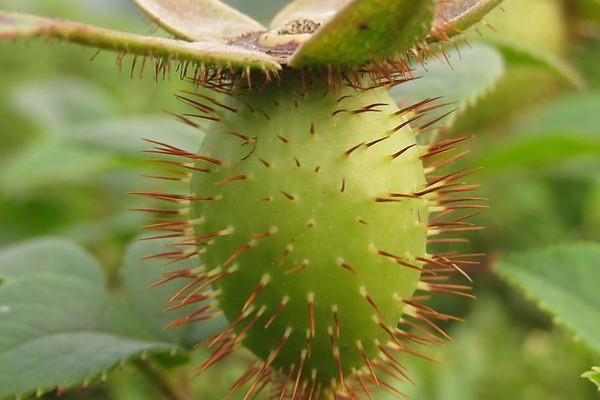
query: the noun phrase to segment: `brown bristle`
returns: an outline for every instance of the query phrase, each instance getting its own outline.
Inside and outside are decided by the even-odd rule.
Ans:
[[[314,299],[314,293],[309,293],[307,296],[308,301],[307,304],[308,305],[309,323],[311,336],[313,337],[315,336],[316,328],[315,323],[314,304],[315,300]]]
[[[291,201],[295,201],[297,197],[283,190],[280,190],[280,191],[287,199]]]
[[[361,287],[359,291],[361,295],[365,298],[372,308],[383,318],[385,318],[385,316],[382,310],[381,309],[375,302],[370,295],[369,295],[364,287]]]
[[[276,135],[277,139],[278,139],[285,144],[289,144],[289,140],[286,138],[280,135]]]
[[[269,275],[264,275],[259,283],[254,289],[253,291],[245,302],[242,308],[242,312],[246,310],[252,303],[255,299],[264,289],[267,286],[271,279]]]
[[[424,114],[420,114],[408,120],[403,122],[392,129],[387,133],[391,134],[398,132],[407,126],[408,126],[413,123],[422,118],[426,115]]]
[[[346,156],[350,156],[352,153],[365,144],[366,143],[362,142],[352,147],[345,151],[345,154]]]
[[[214,183],[215,186],[217,186],[225,184],[232,182],[240,181],[249,179],[250,178],[246,175],[237,175],[219,181]]]
[[[229,130],[223,130],[222,132],[226,134],[231,135],[237,137],[241,139],[245,142],[250,143],[254,143],[255,141],[255,139],[253,139],[247,136],[248,135],[241,134],[241,133]]]
[[[286,271],[285,274],[285,275],[289,275],[296,272],[300,271],[306,268],[309,264],[308,260],[304,260],[303,263],[293,268]]]
[[[396,153],[390,156],[394,159],[398,158],[399,157],[407,151],[411,149],[412,148],[417,146],[417,144],[412,144],[403,148]]]
[[[258,160],[267,168],[271,168],[271,164],[267,161],[261,158]]]
[[[361,341],[357,341],[356,344],[357,348],[359,351],[371,375],[377,386],[381,385],[380,384],[379,380],[376,374],[370,359],[369,358],[367,354]]]

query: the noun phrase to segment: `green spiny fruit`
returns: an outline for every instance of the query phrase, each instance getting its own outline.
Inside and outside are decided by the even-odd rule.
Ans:
[[[273,366],[287,370],[311,350],[313,356],[303,361],[307,377],[314,369],[320,382],[340,381],[354,370],[367,369],[361,350],[371,359],[377,356],[376,342],[385,343],[391,339],[379,323],[392,330],[403,313],[402,299],[411,298],[419,280],[420,257],[425,256],[428,211],[424,198],[393,197],[418,192],[425,187],[424,170],[413,132],[405,123],[407,119],[382,88],[366,91],[343,85],[340,90],[330,90],[322,80],[307,78],[302,83],[297,73],[289,73],[280,84],[273,82],[262,90],[238,89],[226,104],[238,112],[227,112],[221,122],[212,125],[202,152],[221,161],[212,173],[197,173],[193,179],[194,195],[212,199],[192,203],[192,217],[198,220],[195,231],[198,239],[207,241],[203,260],[214,273],[232,272],[215,283],[219,305],[231,322],[247,311],[247,320],[238,326],[237,333],[245,329],[254,316],[262,315],[245,333],[244,344],[265,361],[276,351],[276,344],[289,335],[273,362]],[[282,304],[280,315],[274,314]]]
[[[415,137],[437,120],[413,128],[433,105],[433,98],[400,109],[387,93],[391,82],[373,81],[369,74],[357,74],[351,81],[341,76],[285,70],[277,80],[254,80],[251,87],[244,78],[216,86],[214,96],[192,91],[183,100],[198,111],[179,118],[192,125],[191,115],[212,121],[199,154],[191,154],[157,142],[156,151],[190,159],[192,194],[180,199],[190,203],[187,218],[179,222],[183,245],[194,246],[182,252],[179,258],[201,255],[203,268],[175,273],[191,280],[174,298],[179,307],[213,298],[215,302],[173,324],[207,319],[222,311],[231,325],[207,342],[213,353],[200,368],[205,370],[243,344],[260,359],[233,388],[249,383],[248,396],[268,383],[277,384],[277,395],[297,399],[313,398],[318,393],[356,397],[369,386],[380,385],[395,391],[380,375],[390,373],[402,380],[409,380],[396,353],[413,353],[407,342],[430,343],[435,333],[442,333],[428,318],[448,318],[414,302],[413,295],[417,289],[445,292],[465,289],[431,282],[421,274],[436,274],[429,269],[451,270],[456,268],[451,259],[426,254],[427,239],[445,226],[466,224],[459,219],[445,223],[429,222],[430,212],[450,213],[459,208],[445,207],[444,195],[471,189],[456,182],[463,173],[439,175],[427,181],[424,161],[451,150],[460,138],[428,146],[419,146]],[[410,333],[403,328],[414,325],[414,321],[422,321],[432,332]],[[440,160],[426,169],[433,171],[446,163]]]

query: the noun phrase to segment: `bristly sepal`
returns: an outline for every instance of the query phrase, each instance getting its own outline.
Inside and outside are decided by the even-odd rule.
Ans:
[[[263,53],[249,49],[237,48],[221,43],[208,41],[198,42],[189,42],[164,38],[138,35],[96,27],[55,18],[40,17],[14,12],[6,12],[0,11],[0,40],[5,39],[31,38],[36,37],[51,38],[106,50],[113,51],[126,55],[146,57],[165,61],[186,62],[194,64],[201,68],[243,69],[247,68],[276,71],[280,69],[280,65],[271,57]]]
[[[340,10],[328,21],[324,24],[294,53],[289,61],[289,65],[294,68],[321,66],[343,67],[358,67],[373,61],[377,62],[397,57],[424,41],[433,24],[437,4],[436,0],[424,0],[417,2],[410,0],[389,1],[385,0],[372,0],[367,2],[361,1],[353,1]]]
[[[133,0],[152,21],[179,39],[192,42],[201,42],[212,41],[226,44],[234,38],[246,35],[252,32],[266,31],[262,25],[248,16],[219,1],[213,0]]]
[[[20,13],[0,12],[0,39],[39,37],[53,38],[120,53],[119,62],[127,54],[160,60],[158,71],[166,74],[172,61],[187,64],[195,64],[195,71],[216,71],[226,75],[242,71],[259,70],[267,73],[279,70],[284,66],[300,69],[305,68],[330,69],[341,71],[372,66],[376,69],[388,69],[390,65],[402,65],[403,70],[408,70],[412,61],[422,62],[433,53],[429,43],[451,41],[452,37],[480,20],[484,14],[499,4],[500,0],[467,0],[450,2],[445,0],[425,0],[417,2],[410,0],[383,1],[377,0],[332,1],[298,0],[292,3],[276,16],[268,30],[259,23],[217,0],[187,0],[181,3],[170,0],[135,0],[142,10],[157,24],[180,40],[130,34],[53,18],[38,17]]]
[[[502,0],[444,0],[438,2],[438,9],[436,13],[436,21],[429,35],[430,41],[445,41],[452,37],[460,34],[465,30],[481,21],[483,17],[496,7],[501,4]]]

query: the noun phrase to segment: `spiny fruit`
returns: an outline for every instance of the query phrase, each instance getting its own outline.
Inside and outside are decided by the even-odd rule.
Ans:
[[[245,319],[235,331],[244,333],[243,343],[265,361],[272,358],[272,367],[286,369],[301,363],[308,378],[314,370],[318,382],[341,384],[346,374],[368,368],[363,357],[374,358],[380,352],[375,343],[387,343],[390,339],[385,330],[392,331],[402,315],[403,300],[411,297],[419,280],[420,258],[425,256],[428,210],[424,198],[408,196],[425,188],[424,170],[413,132],[406,124],[406,114],[400,112],[384,89],[364,90],[344,85],[338,91],[328,88],[322,79],[307,77],[302,83],[297,73],[291,72],[281,82],[268,85],[262,90],[239,89],[226,105],[237,111],[213,126],[202,151],[221,161],[212,173],[197,173],[193,179],[194,196],[211,199],[194,202],[191,208],[192,218],[196,219],[194,238],[205,242],[203,259],[210,274],[228,274],[214,284],[219,304],[230,322],[245,314]]]
[[[209,318],[222,311],[231,325],[206,342],[213,352],[200,368],[201,372],[243,345],[260,358],[234,386],[234,390],[248,383],[248,397],[270,383],[276,396],[298,399],[342,397],[359,398],[362,391],[370,396],[370,386],[379,386],[397,392],[385,379],[391,375],[402,381],[410,380],[396,353],[419,354],[408,347],[408,342],[433,343],[445,335],[430,319],[451,319],[420,304],[413,296],[416,289],[463,294],[466,287],[441,283],[438,272],[456,270],[457,255],[428,255],[426,248],[428,237],[446,230],[470,229],[463,216],[443,223],[437,219],[464,208],[449,204],[473,199],[448,199],[448,195],[473,189],[458,182],[469,171],[427,176],[424,162],[451,151],[462,138],[422,147],[415,137],[433,126],[439,118],[427,122],[427,111],[436,107],[434,98],[399,108],[387,93],[389,86],[403,82],[374,80],[370,74],[360,73],[349,79],[343,75],[286,71],[276,80],[254,79],[251,85],[241,78],[213,85],[214,97],[201,92],[189,92],[182,99],[198,112],[179,116],[182,121],[194,125],[193,117],[212,120],[200,153],[195,155],[159,142],[153,151],[188,159],[189,164],[177,164],[190,170],[192,192],[189,196],[149,195],[184,202],[190,206],[176,211],[187,218],[150,226],[165,229],[182,237],[179,246],[188,247],[170,258],[179,259],[200,255],[204,267],[172,273],[166,279],[184,277],[190,281],[173,298],[176,308],[215,298],[214,302],[175,322],[174,325]],[[450,160],[433,161],[427,168],[429,173],[445,166]],[[439,215],[430,220],[431,211]]]

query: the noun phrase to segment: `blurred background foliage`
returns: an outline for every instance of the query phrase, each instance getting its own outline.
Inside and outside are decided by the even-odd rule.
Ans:
[[[593,386],[578,375],[600,359],[519,294],[491,274],[495,260],[508,253],[560,242],[600,239],[600,2],[596,0],[505,0],[504,5],[486,20],[494,30],[481,26],[468,36],[472,42],[484,37],[499,37],[564,58],[581,73],[588,87],[580,93],[553,75],[530,67],[508,65],[505,75],[479,103],[463,109],[451,134],[475,134],[467,164],[485,166],[473,179],[481,183],[480,195],[489,198],[491,209],[477,217],[486,230],[472,235],[470,252],[486,252],[482,265],[470,271],[475,279],[476,302],[443,298],[437,307],[465,318],[467,323],[445,326],[455,342],[431,351],[432,355],[445,361],[443,366],[411,359],[412,374],[419,387],[401,388],[416,400],[551,400],[599,398]],[[172,94],[186,86],[175,77],[156,80],[151,70],[131,78],[126,61],[119,71],[115,55],[39,40],[0,45],[0,247],[37,236],[54,235],[72,239],[92,252],[103,264],[111,288],[118,293],[122,284],[123,253],[147,217],[127,210],[148,202],[125,193],[169,186],[140,177],[154,168],[143,158],[144,138],[154,138],[193,149],[201,142],[201,134],[173,121],[163,110],[183,110]],[[59,16],[108,27],[140,33],[157,32],[131,3],[124,0],[0,0],[0,9]],[[165,396],[148,370],[131,363],[122,366],[105,381],[65,393],[64,399],[157,399]],[[186,388],[197,399],[221,399],[250,358],[243,354],[194,381],[192,368],[184,365],[169,369],[168,384]],[[230,0],[236,6],[265,23],[286,1]]]

